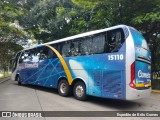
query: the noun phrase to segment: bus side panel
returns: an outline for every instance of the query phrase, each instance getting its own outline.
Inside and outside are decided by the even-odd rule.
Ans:
[[[58,58],[54,58],[52,59],[48,59],[40,61],[39,60],[37,75],[36,81],[35,79],[32,84],[34,84],[46,87],[57,88],[57,82],[60,77],[65,77],[65,73],[63,68]]]
[[[25,66],[25,63],[20,63],[18,67],[17,73],[19,73],[20,81],[21,79],[22,83],[25,83],[25,81],[27,78],[27,74]]]
[[[62,66],[58,58],[54,59],[49,59],[41,60],[37,63],[33,63],[29,62],[21,63],[19,66],[19,74],[21,79],[23,83],[27,84],[38,85],[38,86],[51,87],[57,88],[57,82],[60,77],[66,77],[66,75]]]
[[[125,99],[125,82],[126,84],[125,79],[125,52],[119,52],[117,53],[113,53],[107,54],[108,61],[107,59],[105,66],[106,64],[107,69],[104,69],[102,72],[102,96],[104,97],[118,99]],[[124,56],[119,59],[116,58],[116,57],[112,60],[111,61],[109,57],[111,57],[112,56]]]
[[[83,80],[86,84],[87,88],[87,94],[89,95],[101,97],[110,98],[121,99],[125,99],[125,52],[118,52],[120,53],[104,54],[100,54],[89,56],[78,57],[74,57],[69,59],[69,65],[71,69],[72,76],[75,80],[75,78],[79,78]],[[116,57],[121,55],[121,61],[120,58],[117,58],[113,60],[109,60],[109,55],[116,56]]]
[[[125,52],[119,52],[115,53],[103,54],[98,54],[94,55],[74,57],[64,58],[68,66],[72,76],[73,80],[78,79],[80,79],[84,81],[86,85],[87,89],[87,94],[90,95],[107,98],[124,99],[125,99]],[[63,77],[67,78],[64,70],[58,58],[54,59],[50,59],[42,60],[35,64],[35,63],[28,62],[20,64],[20,76],[23,82],[24,83],[42,86],[47,87],[52,87],[57,88],[57,83],[59,78]]]
[[[18,74],[20,75],[20,80],[21,78],[22,83],[27,84],[31,84],[33,80],[34,80],[38,77],[35,76],[38,74],[36,74],[38,67],[37,69],[37,65],[36,67],[35,64],[31,62],[23,62],[25,63],[20,63],[19,66]]]
[[[25,72],[26,70],[25,76],[26,74],[25,81],[27,84],[32,84],[35,79],[36,81],[37,75],[36,73],[38,69],[38,63],[30,62],[27,63],[25,63],[26,68]]]

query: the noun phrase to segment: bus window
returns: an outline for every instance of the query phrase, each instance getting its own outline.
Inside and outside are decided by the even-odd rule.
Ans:
[[[107,36],[108,46],[108,50],[109,54],[111,52],[118,52],[122,45],[125,39],[124,36],[123,30],[121,29],[115,29],[117,30],[112,30],[107,32]]]
[[[70,50],[69,54],[71,55],[69,56],[80,56],[80,49],[79,51],[80,48],[79,47],[80,43],[79,45],[80,41],[81,40],[77,40],[75,41],[71,41]]]
[[[55,53],[49,48],[48,51],[48,56],[49,60],[51,58],[56,58],[57,57]]]
[[[71,45],[70,42],[65,42],[62,46],[62,56],[65,57],[69,57],[70,55],[70,49]]]
[[[51,59],[52,58],[57,58],[57,54],[56,56],[55,51],[54,53],[52,49],[49,49],[48,53]],[[51,46],[59,52],[60,52],[60,44],[51,44]]]
[[[87,55],[91,54],[92,44],[92,37],[90,36],[88,37],[82,38],[82,40],[80,46],[80,50],[82,55]]]
[[[31,61],[30,60],[29,55],[29,51],[24,51],[21,56],[20,59],[21,64],[23,62]]]
[[[39,57],[39,60],[43,60],[53,58],[53,54],[54,55],[52,50],[49,48],[45,46],[38,48],[38,53],[37,53]]]
[[[92,36],[90,36],[82,39],[85,39],[83,40],[79,43],[80,47],[80,52],[82,55],[86,55],[97,54],[104,53],[105,43],[105,34],[101,33],[103,34],[99,34]]]
[[[31,55],[30,59],[31,57],[31,62],[38,62],[39,60],[38,52],[36,48],[34,49],[32,49],[31,52],[30,57]]]
[[[91,54],[97,54],[104,53],[105,41],[105,34],[97,34],[99,35],[94,35],[93,38],[92,46],[91,49],[92,47]]]

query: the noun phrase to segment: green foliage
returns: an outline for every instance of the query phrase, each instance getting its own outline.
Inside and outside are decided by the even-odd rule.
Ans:
[[[10,66],[10,62],[11,58],[14,58],[15,57],[15,53],[16,53],[24,48],[21,48],[23,47],[14,43],[8,42],[1,42],[0,45],[0,57],[1,55],[0,60],[0,68],[5,68],[6,66]]]
[[[0,1],[0,36],[1,34],[0,42],[6,42],[4,41],[10,42],[8,41],[13,42],[14,42],[20,38],[22,39],[25,35],[25,33],[21,27],[19,25],[17,21],[17,18],[23,14],[24,12],[15,7],[12,0],[6,0],[4,1]]]
[[[71,0],[75,5],[84,9],[91,9],[95,8],[98,4],[99,0]]]
[[[17,1],[15,0],[6,0],[4,1],[0,1],[0,37],[0,68],[4,68],[4,67],[9,65],[9,62],[11,58],[15,56],[16,52],[17,52],[23,48],[15,43],[26,38],[26,33],[20,25],[19,27],[19,23],[17,19],[22,15],[24,14],[24,11],[19,9],[18,6],[17,4],[16,6]]]
[[[101,10],[97,11],[100,7],[98,5],[102,3],[98,1],[86,0],[77,0],[79,1],[71,0],[64,0],[56,1],[56,2],[48,0],[49,1],[39,1],[31,10],[27,17],[25,15],[25,20],[21,22],[21,24],[26,26],[30,33],[33,33],[35,38],[44,42],[46,42],[50,41],[54,39],[57,39],[65,37],[84,32],[100,28],[104,28],[110,26],[110,24],[109,19],[103,18],[103,15],[105,15],[109,12],[102,13]]]

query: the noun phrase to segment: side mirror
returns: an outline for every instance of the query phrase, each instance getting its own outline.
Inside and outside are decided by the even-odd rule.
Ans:
[[[19,63],[22,63],[23,61],[23,59],[19,59]]]

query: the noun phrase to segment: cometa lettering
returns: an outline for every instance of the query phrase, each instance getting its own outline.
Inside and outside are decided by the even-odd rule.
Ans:
[[[25,68],[38,68],[38,64],[36,63],[34,64],[25,64]]]
[[[150,78],[151,74],[150,76],[150,73],[145,73],[140,70],[138,72],[138,77],[141,78]]]

